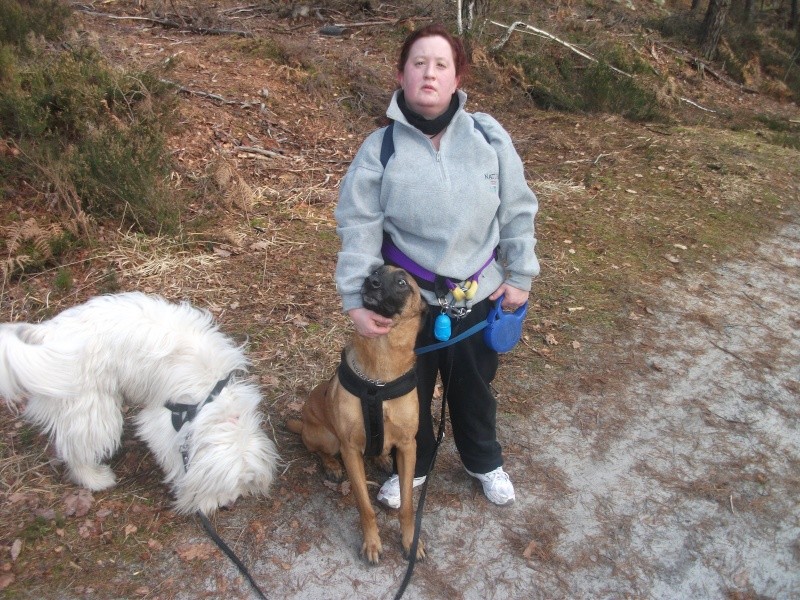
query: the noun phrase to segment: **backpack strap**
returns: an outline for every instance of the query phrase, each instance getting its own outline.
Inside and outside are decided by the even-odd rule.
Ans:
[[[381,165],[385,169],[389,160],[394,153],[393,129],[395,121],[393,120],[385,127],[381,145],[380,158]],[[474,128],[479,131],[486,141],[490,143],[488,135],[482,125],[473,117],[472,117]]]
[[[387,127],[384,128],[384,134],[382,140],[380,155],[380,161],[384,169],[385,169],[391,156],[394,154],[394,147],[393,136],[394,120],[392,120]]]

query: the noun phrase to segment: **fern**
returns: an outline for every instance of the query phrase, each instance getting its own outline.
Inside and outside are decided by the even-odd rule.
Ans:
[[[19,222],[0,228],[0,232],[5,240],[5,249],[6,255],[0,264],[0,269],[4,278],[16,273],[43,266],[54,257],[53,249],[61,244],[66,234],[62,226],[57,223],[41,224],[31,217],[23,222]]]

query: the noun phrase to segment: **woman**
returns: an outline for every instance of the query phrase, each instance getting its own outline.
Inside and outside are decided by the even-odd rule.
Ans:
[[[417,278],[430,309],[417,343],[418,347],[435,343],[434,324],[446,314],[454,336],[485,319],[494,302],[502,296],[503,310],[514,310],[528,301],[532,277],[538,274],[533,223],[538,204],[525,179],[523,166],[507,132],[490,115],[465,112],[466,93],[458,89],[468,63],[461,42],[439,25],[430,25],[410,34],[401,49],[397,67],[397,89],[386,114],[394,123],[391,130],[379,129],[365,140],[342,182],[335,216],[342,245],[336,268],[337,289],[358,333],[367,336],[385,335],[392,321],[362,306],[360,290],[365,277],[384,262],[385,243],[423,269],[440,276],[434,284]],[[515,501],[514,487],[503,469],[502,449],[496,438],[496,401],[490,387],[498,365],[498,356],[477,334],[442,349],[418,356],[418,387],[420,406],[415,487],[423,483],[435,450],[431,405],[437,374],[441,374],[456,446],[467,473],[481,482],[488,500],[502,506]],[[377,500],[396,508],[400,503],[398,476],[394,474],[380,489]],[[392,135],[394,149],[388,160],[382,154],[384,135]],[[463,282],[456,290],[441,284],[447,281]]]

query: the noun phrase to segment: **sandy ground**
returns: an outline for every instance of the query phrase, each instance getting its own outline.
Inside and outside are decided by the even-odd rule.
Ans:
[[[550,402],[543,396],[527,419],[500,415],[500,432],[518,499],[512,508],[495,508],[485,500],[478,485],[462,471],[450,438],[445,438],[430,486],[422,529],[430,558],[417,566],[405,599],[560,598],[800,598],[800,433],[798,429],[800,386],[800,277],[800,227],[794,222],[763,243],[750,259],[721,265],[711,273],[676,277],[651,295],[648,315],[638,322],[634,339],[595,340],[606,349],[596,353],[593,384],[564,378],[559,394],[572,402]],[[360,534],[353,498],[323,483],[316,464],[289,435],[278,434],[285,453],[294,459],[287,467],[308,472],[308,486],[279,490],[280,505],[260,547],[253,547],[243,534],[238,548],[268,597],[289,599],[394,598],[407,564],[401,555],[394,511],[378,509],[385,553],[380,566],[371,567],[358,557]],[[221,557],[208,567],[204,585],[209,597],[251,597],[246,584]],[[230,538],[247,529],[247,510],[225,516],[223,535]],[[188,581],[177,597],[197,597]],[[533,397],[543,392],[531,381]]]

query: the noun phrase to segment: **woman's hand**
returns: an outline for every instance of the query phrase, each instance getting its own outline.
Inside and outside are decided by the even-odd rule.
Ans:
[[[489,297],[490,300],[494,301],[502,295],[504,295],[502,306],[502,310],[514,311],[527,302],[530,292],[516,288],[508,284],[504,283],[493,293]]]
[[[391,318],[384,317],[368,309],[362,308],[351,309],[348,313],[355,326],[357,333],[365,337],[372,338],[381,336],[387,334],[390,330],[393,322]]]

